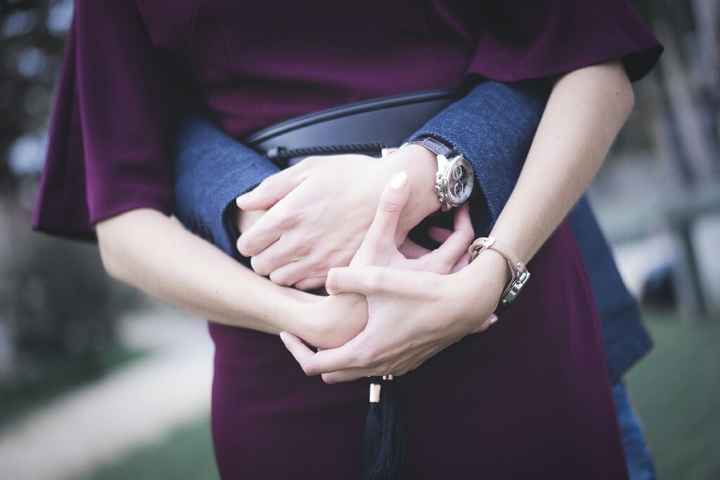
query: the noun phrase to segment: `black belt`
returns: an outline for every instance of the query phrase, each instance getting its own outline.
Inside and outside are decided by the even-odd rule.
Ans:
[[[352,153],[361,153],[371,155],[379,155],[382,148],[398,146],[429,119],[459,98],[459,92],[450,90],[435,90],[419,92],[375,99],[347,104],[294,118],[271,126],[256,132],[244,140],[246,144],[261,152],[280,166],[286,166],[292,159],[304,156]]]

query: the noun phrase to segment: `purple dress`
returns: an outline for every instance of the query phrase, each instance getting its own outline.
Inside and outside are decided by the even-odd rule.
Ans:
[[[511,81],[548,77],[593,64],[621,58],[631,79],[641,78],[657,60],[661,47],[624,0],[589,1],[567,0],[520,2],[516,0],[315,2],[241,2],[236,0],[114,1],[78,0],[51,126],[49,152],[34,218],[35,229],[65,236],[92,240],[94,223],[138,207],[173,213],[172,166],[168,149],[172,142],[174,120],[190,108],[205,108],[228,133],[238,137],[285,118],[352,101],[412,91],[455,86],[472,76]],[[608,479],[626,476],[604,363],[597,316],[576,244],[567,226],[562,224],[531,263],[534,279],[502,320],[486,334],[471,336],[440,354],[403,379],[410,396],[408,478],[559,478]],[[219,468],[223,478],[358,478],[361,435],[367,406],[366,381],[328,386],[303,374],[276,336],[212,324],[211,332],[216,348],[213,394],[213,432]]]

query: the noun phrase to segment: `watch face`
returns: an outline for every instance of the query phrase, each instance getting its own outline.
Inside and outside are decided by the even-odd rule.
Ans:
[[[458,205],[465,203],[469,198],[472,192],[474,180],[472,169],[466,160],[462,157],[457,157],[452,159],[448,171],[448,193],[449,199],[453,204]]]

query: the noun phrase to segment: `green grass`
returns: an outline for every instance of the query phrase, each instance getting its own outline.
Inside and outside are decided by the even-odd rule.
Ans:
[[[715,446],[720,445],[720,318],[695,323],[679,320],[673,315],[649,313],[646,318],[656,345],[652,353],[631,372],[627,379],[632,398],[645,426],[649,443],[657,464],[659,480],[715,480],[720,478],[720,457]],[[207,418],[202,418],[174,430],[157,444],[139,447],[113,463],[101,468],[83,480],[157,479],[190,480],[217,480]]]
[[[213,455],[208,418],[203,418],[181,426],[171,431],[157,443],[138,447],[126,456],[108,465],[101,467],[91,475],[81,480],[162,480],[166,479],[179,480],[217,480],[218,476]]]
[[[56,355],[48,355],[48,358],[37,362],[39,366],[32,377],[7,385],[0,385],[0,399],[2,399],[2,408],[0,408],[0,428],[21,417],[25,414],[46,404],[60,395],[86,384],[97,380],[115,368],[122,366],[143,356],[146,352],[126,348],[119,345],[99,355],[90,355],[60,358]]]
[[[655,350],[628,374],[628,386],[635,406],[644,424],[649,444],[658,468],[658,477],[662,480],[715,480],[720,478],[720,455],[717,448],[720,443],[720,317],[692,322],[678,320],[676,316],[649,313],[646,318],[655,342]]]

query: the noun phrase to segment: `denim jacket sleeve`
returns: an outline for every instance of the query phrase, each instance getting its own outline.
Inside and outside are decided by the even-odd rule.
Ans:
[[[475,211],[473,216],[478,229],[489,230],[510,196],[518,177],[546,103],[549,91],[543,83],[537,82],[530,84],[512,84],[486,81],[477,85],[462,98],[455,102],[428,121],[409,138],[413,140],[426,136],[435,137],[462,153],[473,166],[479,188],[485,204],[482,212]],[[479,218],[475,213],[483,215]]]
[[[278,171],[278,167],[265,157],[228,136],[210,122],[200,118],[189,118],[180,128],[177,139],[175,155],[175,213],[179,220],[190,230],[216,245],[226,253],[234,257],[238,256],[234,243],[234,199],[239,195],[251,189],[267,177]]]

